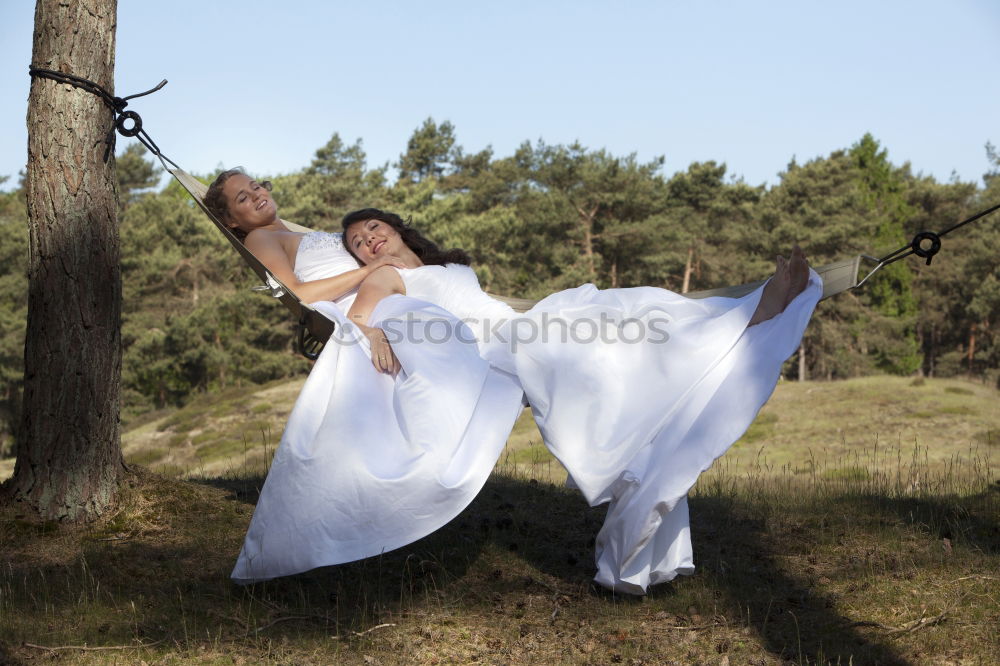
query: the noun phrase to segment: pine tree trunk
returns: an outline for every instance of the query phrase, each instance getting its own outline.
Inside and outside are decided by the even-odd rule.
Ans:
[[[970,326],[968,350],[967,354],[968,376],[971,379],[973,375],[976,340],[976,324],[974,323]]]
[[[584,222],[584,252],[586,259],[589,276],[589,281],[595,281],[596,277],[596,269],[593,245],[593,215],[596,214],[596,207],[591,215],[586,218]]]
[[[935,377],[936,360],[939,338],[936,327],[932,325],[928,336],[929,338],[929,350],[927,354],[928,358],[928,369],[927,376],[931,378]]]
[[[114,502],[124,467],[120,445],[119,412],[121,361],[121,286],[114,162],[103,163],[104,142],[113,114],[97,96],[75,87],[38,77],[32,81],[28,109],[28,157],[26,189],[30,241],[28,310],[23,405],[15,471],[8,488],[15,501],[45,520],[84,520],[99,515]],[[115,46],[116,0],[37,0],[32,65],[90,79],[112,92]]]
[[[596,204],[588,210],[584,210],[581,206],[576,206],[583,235],[583,252],[589,277],[589,281],[596,282],[596,265],[593,246],[594,244],[594,222],[599,208]]]
[[[690,280],[693,269],[694,248],[689,246],[687,259],[683,275],[681,294],[684,294],[688,293],[690,286]]]

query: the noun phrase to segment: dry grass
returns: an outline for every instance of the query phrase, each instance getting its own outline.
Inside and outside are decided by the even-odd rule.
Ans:
[[[991,467],[985,472],[994,476],[1000,473],[1000,392],[983,385],[957,380],[918,379],[882,376],[835,382],[781,382],[745,436],[731,448],[723,460],[725,464],[754,469],[761,474],[790,474],[803,477],[820,473],[832,476],[857,474],[861,457],[878,458],[869,462],[877,467],[901,470],[911,464],[916,453],[921,459],[917,470],[940,472],[959,463],[977,460]],[[509,440],[503,462],[529,477],[558,484],[564,483],[567,474],[548,452],[528,412],[524,412]],[[919,484],[919,477],[909,481]]]
[[[622,598],[591,587],[593,540],[604,511],[586,506],[579,494],[537,479],[551,463],[532,460],[530,431],[524,431],[475,503],[442,530],[406,548],[372,559],[242,588],[228,580],[262,480],[260,473],[232,472],[185,481],[138,471],[114,515],[86,528],[31,524],[8,508],[0,518],[0,663],[394,664],[499,663],[748,664],[808,663],[991,664],[1000,647],[1000,489],[990,455],[996,444],[954,446],[951,459],[941,462],[922,448],[871,443],[837,457],[809,455],[777,466],[766,461],[772,452],[725,459],[701,479],[690,500],[697,573],[657,587],[646,598]],[[973,407],[978,396],[951,392]],[[753,442],[754,451],[774,440],[766,437]]]
[[[763,454],[774,467],[788,466],[796,474],[809,474],[814,460],[842,460],[846,466],[861,451],[876,447],[910,452],[916,447],[923,452],[925,466],[934,470],[946,467],[957,457],[968,456],[970,451],[1000,452],[1000,392],[984,385],[958,380],[917,379],[898,377],[868,377],[839,382],[782,382],[747,434],[726,456],[746,464]],[[1000,457],[993,453],[993,465],[1000,463]]]
[[[498,474],[463,515],[429,538],[382,557],[243,588],[232,585],[227,578],[251,512],[259,479],[218,479],[196,483],[138,473],[115,516],[84,529],[30,524],[7,511],[0,534],[4,546],[0,584],[0,652],[9,663],[286,663],[290,664],[591,663],[661,664],[666,663],[990,663],[1000,646],[1000,526],[1000,486],[979,476],[982,466],[927,480],[934,487],[915,490],[890,481],[907,476],[871,472],[865,480],[755,476],[753,470],[708,476],[692,496],[693,535],[699,572],[658,587],[643,599],[617,597],[591,586],[593,539],[603,512],[586,506],[578,495],[549,484]],[[46,649],[67,646],[114,648],[105,650]]]

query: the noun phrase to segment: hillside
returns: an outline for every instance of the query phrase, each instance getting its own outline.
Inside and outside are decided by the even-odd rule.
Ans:
[[[935,468],[957,458],[990,457],[994,475],[1000,462],[1000,391],[960,380],[925,380],[882,376],[834,382],[782,382],[747,433],[724,457],[725,463],[739,467],[763,462],[772,473],[785,468],[796,474],[810,473],[817,464],[831,469],[855,467],[873,456],[891,466],[915,454]],[[248,395],[238,390],[207,399],[128,431],[122,440],[127,459],[162,473],[183,476],[212,476],[233,470],[260,471],[279,441],[283,426],[303,380],[275,384]],[[514,429],[500,464],[536,479],[562,483],[566,474],[546,449],[527,409]]]
[[[760,467],[764,473],[849,473],[865,466],[900,469],[917,456],[926,469],[941,469],[958,460],[982,462],[994,478],[1000,469],[1000,391],[979,384],[957,380],[929,380],[882,376],[831,382],[782,382],[745,436],[731,448],[720,463],[734,469]],[[127,461],[175,478],[196,478],[263,473],[279,441],[285,422],[304,380],[298,379],[251,390],[233,389],[216,396],[206,396],[179,410],[159,414],[125,430],[122,442]],[[499,465],[526,477],[562,484],[566,474],[546,449],[527,409],[515,426]],[[0,460],[0,481],[13,473],[13,459]]]
[[[782,382],[745,436],[725,455],[721,464],[737,468],[759,466],[767,473],[808,474],[822,468],[828,475],[869,465],[896,467],[912,461],[915,455],[930,468],[939,469],[958,459],[984,461],[995,478],[1000,467],[1000,391],[975,383],[958,380],[917,379],[883,376],[832,382]],[[173,478],[212,477],[227,474],[257,474],[266,469],[303,380],[298,379],[251,390],[232,389],[216,396],[206,396],[179,410],[163,413],[125,430],[122,446],[128,461]],[[528,477],[560,484],[565,480],[565,472],[546,450],[527,410],[515,426],[500,464]],[[12,473],[13,459],[0,461],[0,480]]]

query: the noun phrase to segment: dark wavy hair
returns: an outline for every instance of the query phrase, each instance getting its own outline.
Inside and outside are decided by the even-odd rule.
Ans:
[[[220,173],[209,187],[203,199],[203,203],[214,216],[225,225],[228,220],[229,216],[228,202],[223,191],[223,187],[230,177],[238,174],[248,176],[243,167],[234,167]],[[247,234],[241,228],[225,226],[243,243]],[[268,191],[272,191],[272,184],[269,180],[258,183]]]
[[[461,264],[467,266],[471,264],[471,257],[462,249],[456,249],[443,250],[410,225],[409,220],[404,220],[397,214],[374,208],[366,208],[346,214],[342,221],[342,228],[346,235],[347,229],[355,224],[374,219],[387,223],[400,234],[404,243],[410,248],[425,265],[442,265],[450,263]],[[361,261],[345,241],[345,247],[357,260]]]

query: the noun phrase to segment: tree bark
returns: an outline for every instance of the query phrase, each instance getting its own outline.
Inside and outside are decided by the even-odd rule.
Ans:
[[[804,341],[800,344],[798,356],[798,381],[803,381],[807,380],[806,348],[805,342]]]
[[[976,324],[974,323],[970,325],[968,349],[967,354],[967,361],[968,369],[967,376],[971,379],[973,375],[976,341]]]
[[[690,288],[690,280],[693,270],[694,246],[688,248],[687,258],[683,275],[681,294],[687,294]]]
[[[936,365],[936,358],[938,351],[939,336],[936,327],[932,326],[930,333],[930,346],[928,368],[928,377],[935,377]]]
[[[596,281],[596,267],[593,246],[594,242],[593,233],[595,218],[599,209],[599,204],[594,204],[589,211],[585,211],[582,207],[576,206],[580,221],[583,233],[583,251],[586,263],[590,281]]]
[[[7,488],[14,499],[44,520],[83,520],[98,516],[114,502],[124,467],[120,444],[121,286],[114,162],[104,163],[104,139],[113,119],[112,112],[95,94],[47,79],[36,78],[32,81],[28,107],[28,156],[26,188],[30,240],[28,313],[26,337],[24,396],[15,470]],[[84,77],[113,92],[116,14],[116,0],[37,0],[32,65]]]

